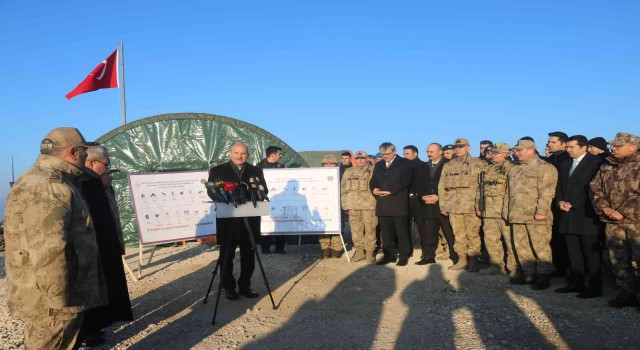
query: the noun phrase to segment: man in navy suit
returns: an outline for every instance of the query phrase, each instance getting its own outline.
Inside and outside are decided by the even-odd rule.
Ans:
[[[587,152],[588,140],[585,136],[577,135],[568,138],[566,142],[566,152],[570,158],[563,161],[559,166],[559,178],[556,194],[555,203],[559,209],[558,230],[565,237],[571,269],[568,285],[555,290],[559,293],[566,293],[577,292],[577,298],[590,298],[602,296],[601,281],[601,249],[598,238],[599,226],[599,218],[594,209],[590,199],[589,190],[589,184],[598,171],[602,161],[599,157]]]
[[[383,244],[384,259],[377,261],[377,265],[383,265],[398,261],[397,266],[407,266],[411,248],[408,225],[409,205],[409,189],[412,178],[412,167],[406,159],[397,156],[395,147],[392,143],[386,142],[381,144],[379,148],[383,160],[376,163],[369,187],[376,198],[376,214],[379,218],[379,222]],[[397,248],[394,242],[397,241]]]
[[[250,288],[251,278],[255,268],[254,246],[253,246],[243,218],[216,218],[217,238],[220,244],[221,274],[226,297],[230,300],[237,300],[241,294],[248,298],[258,298],[258,294]],[[248,149],[244,143],[237,143],[232,146],[229,155],[230,161],[210,169],[208,180],[214,182],[220,181],[236,183],[240,181],[249,184],[251,179],[261,187],[266,195],[268,191],[262,169],[247,163]],[[233,261],[235,254],[235,250],[238,245],[240,249],[241,272],[237,284],[239,289],[236,293],[236,281],[233,275]],[[248,218],[254,240],[258,241],[260,234],[260,216]]]

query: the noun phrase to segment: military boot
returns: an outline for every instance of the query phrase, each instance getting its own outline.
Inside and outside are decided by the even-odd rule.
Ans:
[[[365,254],[364,250],[360,249],[358,250],[356,250],[356,251],[351,259],[352,262],[357,262],[365,260]]]
[[[550,284],[551,275],[549,274],[539,274],[536,280],[533,284],[531,288],[534,290],[543,290],[549,288]]]
[[[328,249],[322,249],[322,258],[331,258],[331,250],[327,248]]]
[[[468,271],[471,272],[478,272],[479,270],[479,261],[478,256],[469,256],[468,267]]]
[[[342,256],[342,252],[341,250],[337,250],[331,249],[331,257],[336,258],[340,258]]]
[[[456,263],[448,268],[450,270],[460,271],[461,270],[466,270],[469,264],[468,265],[468,260],[466,255],[460,255],[457,263]]]
[[[506,273],[505,268],[497,264],[493,264],[488,268],[480,271],[481,274],[486,275],[505,275]]]

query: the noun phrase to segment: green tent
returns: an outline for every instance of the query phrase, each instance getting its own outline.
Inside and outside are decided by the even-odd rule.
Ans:
[[[113,130],[100,137],[97,141],[109,150],[112,167],[120,171],[113,174],[113,185],[115,190],[123,228],[124,239],[127,244],[138,244],[138,232],[127,175],[131,173],[145,173],[196,170],[207,170],[213,166],[226,162],[231,146],[237,142],[244,142],[249,148],[248,163],[255,164],[264,158],[267,146],[281,146],[283,155],[280,162],[287,167],[308,166],[304,159],[295,151],[280,139],[263,129],[236,119],[211,114],[195,113],[175,113],[154,116],[129,123]]]

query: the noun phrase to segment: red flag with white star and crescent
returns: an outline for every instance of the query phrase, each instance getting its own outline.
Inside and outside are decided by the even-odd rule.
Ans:
[[[98,65],[77,87],[64,96],[68,99],[70,99],[80,94],[106,88],[115,88],[119,87],[118,76],[118,51],[117,49]]]

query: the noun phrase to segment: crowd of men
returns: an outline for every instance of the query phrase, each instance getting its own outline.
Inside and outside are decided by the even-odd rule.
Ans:
[[[548,289],[552,275],[564,276],[568,284],[555,292],[576,294],[580,299],[602,296],[602,250],[606,244],[620,293],[607,304],[613,307],[639,306],[640,282],[637,269],[640,246],[640,136],[619,132],[612,141],[556,132],[550,133],[544,157],[538,154],[533,138],[523,136],[513,147],[503,142],[481,141],[480,157],[471,157],[468,139],[458,138],[451,145],[429,144],[426,149],[428,161],[419,160],[417,146],[404,146],[401,158],[393,144],[384,142],[374,157],[364,151],[324,156],[322,166],[340,166],[342,218],[350,223],[354,249],[353,261],[406,266],[414,251],[410,227],[417,226],[421,256],[415,265],[435,264],[439,247],[446,248],[451,270],[478,272],[483,251],[487,253],[489,265],[485,273],[508,275],[511,284],[531,284],[534,290]],[[65,127],[51,130],[41,142],[39,159],[17,180],[8,197],[5,214],[6,268],[10,313],[26,321],[25,349],[71,349],[105,343],[103,329],[115,322],[133,320],[122,258],[124,244],[111,181],[110,158],[107,149],[86,140],[77,129]],[[222,281],[227,299],[256,298],[260,295],[251,288],[251,277],[255,268],[255,243],[260,237],[260,217],[252,217],[247,225],[240,219],[217,219],[218,239],[221,245]],[[229,161],[211,169],[208,178],[225,181],[259,179],[260,188],[267,190],[262,168],[280,168],[281,147],[269,146],[265,159],[256,166],[246,163],[250,151],[244,143],[235,143],[229,153]],[[341,237],[325,235],[320,240],[323,258],[342,256]],[[233,257],[239,245],[241,273],[237,282],[233,275]],[[261,238],[262,254],[270,253],[271,238]],[[275,239],[275,253],[284,253],[284,241]],[[382,258],[375,259],[381,245]]]
[[[607,303],[613,307],[638,306],[640,298],[640,282],[637,269],[637,260],[640,255],[640,137],[626,133],[618,133],[614,140],[607,142],[601,137],[589,139],[581,135],[569,136],[562,132],[551,132],[543,155],[538,154],[536,143],[531,137],[520,138],[512,148],[508,143],[484,140],[480,144],[480,157],[471,157],[468,139],[458,138],[451,145],[429,144],[426,149],[428,161],[419,160],[419,150],[413,145],[404,146],[401,157],[392,143],[382,143],[379,148],[380,153],[372,157],[362,150],[355,153],[355,164],[341,175],[341,207],[348,215],[354,247],[353,261],[376,262],[377,266],[392,263],[406,267],[413,251],[411,228],[415,224],[419,237],[417,242],[422,254],[416,265],[434,264],[438,247],[448,248],[448,257],[453,263],[449,270],[480,272],[480,261],[485,260],[490,266],[483,273],[508,275],[511,284],[531,284],[533,290],[549,289],[551,277],[565,277],[567,285],[554,291],[558,293],[576,293],[577,298],[594,298],[602,295],[603,249],[608,249],[613,271],[621,292]],[[340,244],[321,243],[324,257],[339,256]],[[326,155],[322,166],[339,166],[336,156]],[[376,261],[376,241],[381,242],[383,256]],[[323,239],[328,242],[338,241],[338,236]]]

